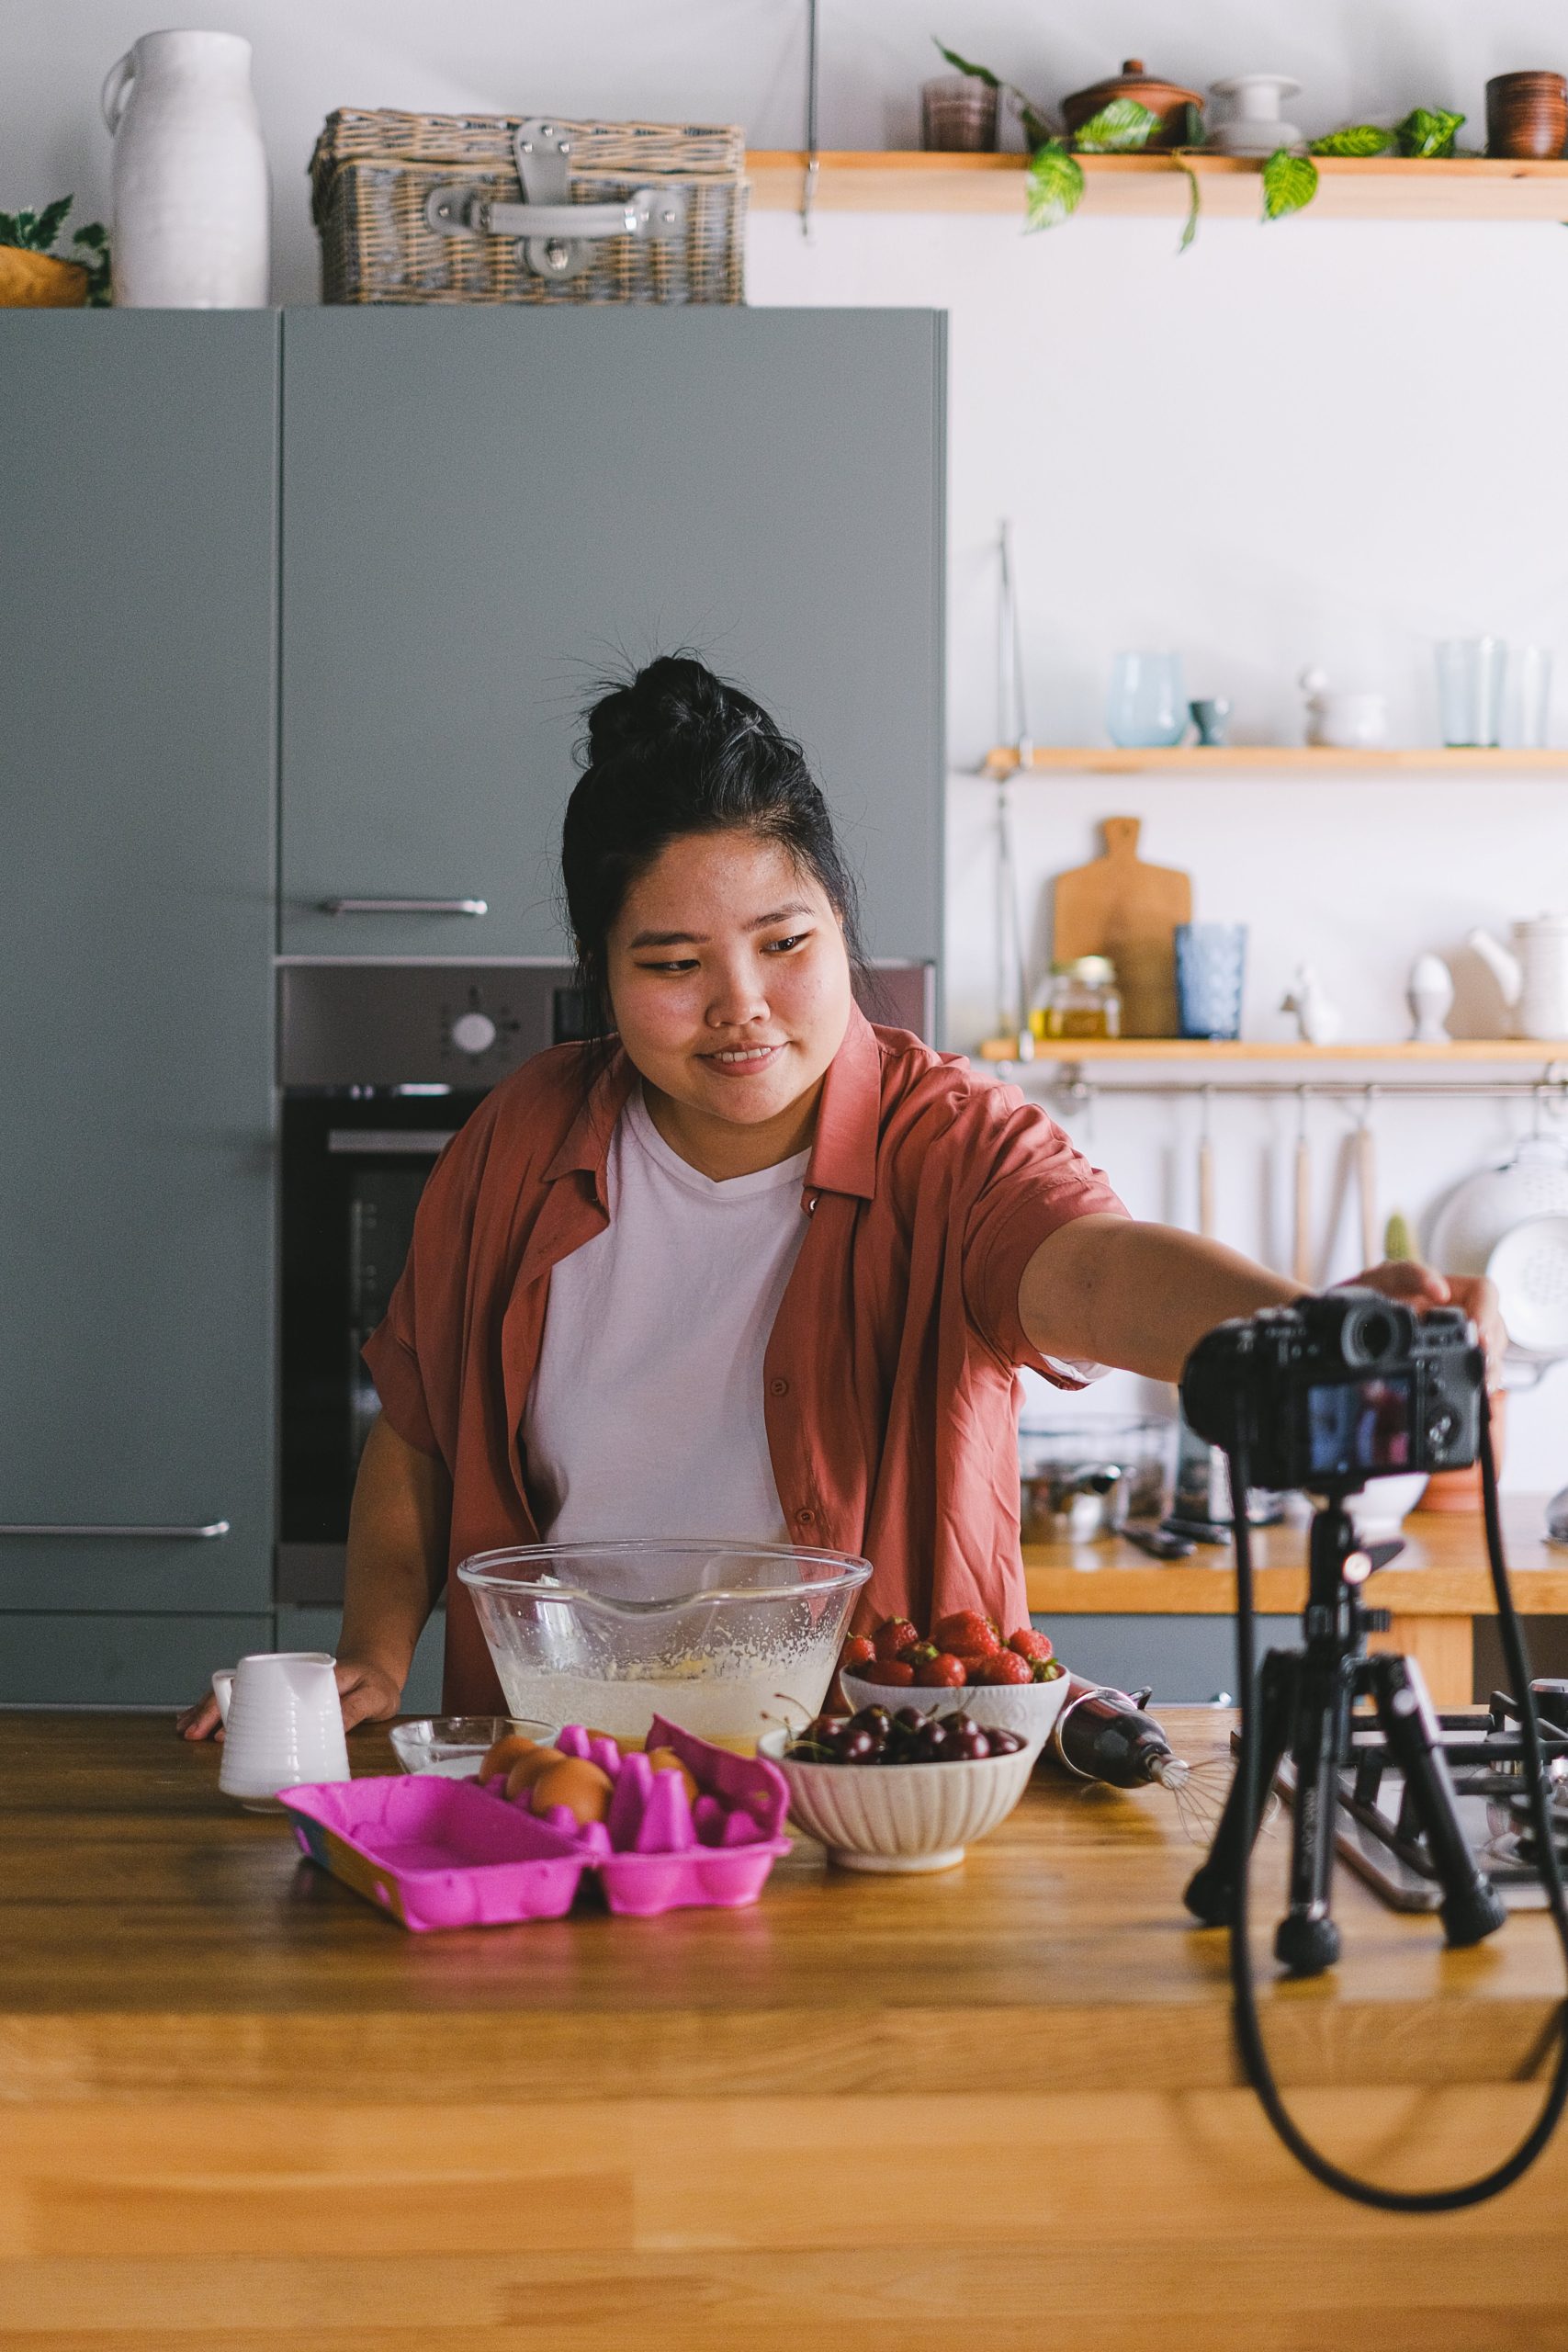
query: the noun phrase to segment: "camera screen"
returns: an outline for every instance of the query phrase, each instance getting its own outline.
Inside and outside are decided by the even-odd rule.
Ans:
[[[1312,1385],[1307,1390],[1308,1452],[1311,1470],[1319,1475],[1398,1472],[1410,1466],[1412,1384],[1407,1376],[1370,1377],[1355,1383]]]

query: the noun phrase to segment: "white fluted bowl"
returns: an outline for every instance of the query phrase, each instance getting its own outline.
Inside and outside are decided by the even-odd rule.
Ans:
[[[1066,1702],[1069,1679],[1066,1672],[1048,1681],[1025,1684],[931,1689],[880,1686],[845,1670],[840,1679],[852,1713],[870,1705],[882,1705],[896,1713],[899,1707],[911,1704],[927,1713],[966,1713],[981,1728],[1002,1727],[1040,1747],[1048,1737]]]
[[[1015,1808],[1023,1794],[1043,1742],[1033,1740],[1013,1754],[976,1760],[879,1766],[793,1761],[783,1753],[791,1735],[782,1728],[768,1732],[758,1741],[758,1752],[776,1764],[788,1784],[791,1818],[801,1830],[826,1846],[834,1863],[865,1871],[932,1872],[952,1867],[963,1860],[966,1847],[987,1835]]]

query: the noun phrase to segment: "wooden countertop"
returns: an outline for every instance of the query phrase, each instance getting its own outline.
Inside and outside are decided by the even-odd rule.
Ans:
[[[166,1717],[0,1715],[0,2102],[276,2098],[462,2103],[547,2085],[552,2102],[642,2098],[964,2091],[1042,2067],[1064,2093],[1125,2087],[1178,2094],[1234,2083],[1224,1939],[1190,1925],[1179,1894],[1196,1859],[1166,1793],[1095,1791],[1042,1771],[1017,1814],[954,1871],[929,1878],[880,1878],[834,1871],[802,1839],[753,1909],[620,1922],[594,1914],[520,1928],[412,1936],[304,1860],[277,1818],[243,1813],[217,1791],[218,1750],[179,1743]],[[1268,2031],[1283,2078],[1316,2084],[1517,2081],[1530,2071],[1562,1989],[1555,1945],[1543,1917],[1521,1915],[1479,1951],[1445,1954],[1436,1923],[1393,1915],[1343,1873],[1336,1900],[1348,1957],[1334,1975],[1267,1996]],[[1220,1752],[1230,1717],[1173,1709],[1167,1719],[1179,1753]],[[1276,1834],[1259,1860],[1259,1918],[1270,1933],[1286,1839]],[[385,1736],[373,1730],[350,1743],[356,1771],[390,1769]]]
[[[1187,1561],[1160,1565],[1122,1539],[1092,1543],[1024,1545],[1023,1555],[1031,1610],[1043,1614],[1154,1613],[1230,1614],[1235,1606],[1234,1564],[1229,1547],[1200,1547]],[[1369,1605],[1384,1607],[1403,1616],[1492,1614],[1494,1603],[1479,1516],[1416,1512],[1404,1522],[1405,1553],[1367,1587]],[[1543,1533],[1545,1498],[1505,1497],[1504,1542],[1517,1609],[1527,1614],[1568,1614],[1568,1549],[1548,1545]],[[1295,1613],[1305,1602],[1306,1530],[1301,1526],[1255,1530],[1253,1545],[1257,1610],[1264,1613]]]

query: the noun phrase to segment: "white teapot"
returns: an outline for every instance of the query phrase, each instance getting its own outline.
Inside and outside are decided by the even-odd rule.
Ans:
[[[1483,958],[1498,981],[1506,1005],[1514,1012],[1516,1030],[1521,1037],[1554,1041],[1568,1039],[1568,916],[1545,913],[1531,921],[1516,922],[1511,925],[1512,952],[1481,927],[1470,932],[1467,944]]]

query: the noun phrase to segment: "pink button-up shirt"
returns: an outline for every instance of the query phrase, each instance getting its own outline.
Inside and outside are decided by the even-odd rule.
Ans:
[[[1015,1625],[1027,1620],[1019,1527],[1016,1366],[1028,1364],[1065,1387],[1077,1384],[1046,1363],[1025,1337],[1017,1307],[1021,1273],[1040,1242],[1074,1216],[1122,1208],[1110,1186],[1041,1109],[899,1030],[874,1026],[856,1010],[824,1083],[802,1201],[811,1219],[768,1341],[762,1405],[774,1477],[788,1525],[801,1543],[865,1555],[874,1566],[856,1622],[905,1613],[922,1627],[949,1611],[974,1607]],[[581,1046],[541,1053],[493,1090],[444,1152],[422,1196],[409,1260],[385,1319],[364,1351],[391,1428],[408,1442],[445,1463],[453,1482],[444,1703],[454,1712],[502,1712],[504,1702],[457,1564],[479,1550],[538,1541],[519,1434],[543,1337],[551,1267],[608,1226],[605,1170],[611,1135],[637,1072],[619,1053],[583,1099]]]

